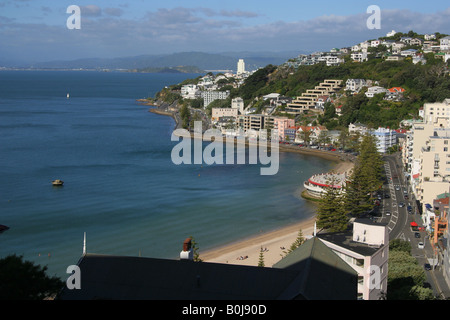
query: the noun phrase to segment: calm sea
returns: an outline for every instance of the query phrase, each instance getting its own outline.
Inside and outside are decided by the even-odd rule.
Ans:
[[[135,99],[152,96],[164,87],[198,75],[180,74],[140,74],[105,72],[2,71],[0,75],[0,223],[9,226],[10,230],[0,234],[0,258],[14,253],[43,266],[47,266],[49,274],[67,278],[66,270],[69,265],[76,264],[82,253],[84,232],[87,237],[87,251],[93,253],[164,258],[178,258],[184,239],[192,235],[198,243],[200,252],[238,239],[298,222],[314,214],[314,208],[299,196],[303,181],[313,174],[329,170],[332,164],[325,160],[293,153],[280,153],[280,170],[275,176],[260,176],[260,165],[174,165],[171,160],[171,150],[177,142],[170,141],[174,125],[173,119],[148,112],[148,108],[137,104]],[[63,187],[53,187],[50,182],[55,179],[62,179],[65,183]]]

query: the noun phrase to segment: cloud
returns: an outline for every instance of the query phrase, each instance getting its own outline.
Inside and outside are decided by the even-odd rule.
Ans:
[[[149,21],[158,25],[162,27],[166,25],[182,25],[196,23],[200,22],[201,18],[194,15],[192,9],[179,7],[172,9],[160,8],[155,12],[151,12],[147,13],[147,17]]]
[[[88,5],[84,6],[80,6],[82,16],[93,17],[97,17],[101,16],[102,12],[102,10],[99,6],[93,5]]]
[[[80,57],[113,57],[128,56],[152,53],[167,53],[185,51],[221,52],[226,51],[285,51],[292,50],[305,51],[328,50],[334,47],[350,46],[364,40],[377,38],[392,30],[407,32],[411,30],[421,33],[445,32],[450,29],[450,9],[428,14],[406,10],[381,10],[381,30],[368,30],[366,22],[370,15],[365,12],[354,15],[322,15],[309,20],[287,21],[278,21],[256,25],[248,23],[245,18],[256,15],[245,11],[217,11],[205,8],[185,8],[159,9],[145,13],[141,19],[126,19],[121,9],[103,8],[92,5],[81,8],[81,14],[96,19],[82,19],[81,30],[68,30],[65,26],[65,21],[60,25],[50,26],[43,24],[20,23],[15,20],[0,17],[0,43],[8,43],[8,46],[0,46],[0,64],[3,59],[14,57],[32,58],[44,61],[59,59],[68,60]]]
[[[110,16],[112,16],[119,17],[123,15],[124,11],[122,9],[118,8],[106,8],[102,11],[104,11],[104,13]]]
[[[237,17],[250,18],[257,17],[260,15],[258,14],[253,12],[237,10],[229,11],[225,10],[221,10],[220,13],[220,15],[227,17]]]
[[[47,13],[51,13],[52,11],[52,9],[51,8],[46,6],[42,6],[41,8],[42,12]]]

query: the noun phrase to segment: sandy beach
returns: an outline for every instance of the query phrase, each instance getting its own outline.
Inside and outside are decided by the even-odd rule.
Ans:
[[[285,254],[283,251],[288,250],[291,245],[296,239],[300,230],[302,230],[303,237],[308,238],[312,236],[314,231],[315,216],[308,219],[287,227],[272,231],[259,234],[249,238],[203,252],[199,252],[201,259],[206,262],[224,263],[241,265],[258,266],[261,248],[263,248],[264,261],[265,267],[270,267],[281,259]],[[353,166],[353,162],[339,162],[331,171],[338,172],[350,171]]]
[[[278,262],[296,239],[300,230],[302,231],[303,237],[308,238],[312,236],[314,231],[315,216],[284,228],[261,233],[252,237],[240,240],[227,245],[215,248],[202,252],[200,247],[199,255],[201,259],[206,262],[225,263],[241,265],[257,266],[259,262],[261,248],[263,248],[264,261],[265,267],[269,267]],[[300,148],[296,146],[279,145],[280,152],[292,152],[311,155],[332,161],[336,164],[331,171],[341,173],[350,171],[353,167],[353,163],[350,156],[335,152],[310,149],[311,148]],[[174,117],[173,113],[162,111],[157,108],[148,110],[151,112],[167,116]]]

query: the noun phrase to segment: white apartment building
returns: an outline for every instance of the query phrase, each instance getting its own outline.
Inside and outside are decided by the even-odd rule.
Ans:
[[[397,32],[394,30],[392,30],[392,31],[386,34],[386,37],[390,37],[394,36]]]
[[[430,103],[424,104],[423,111],[423,122],[414,122],[411,129],[408,133],[403,146],[403,162],[409,174],[412,190],[417,198],[422,203],[422,211],[425,212],[425,205],[431,203],[437,195],[447,191],[450,180],[450,153],[449,149],[450,133],[450,99],[446,99],[441,103]]]
[[[372,40],[370,44],[371,47],[377,47],[381,44],[381,40],[377,39],[378,40]]]
[[[194,84],[186,84],[188,85],[183,85],[181,88],[181,95],[183,99],[196,99],[201,97],[201,92],[198,86]]]
[[[389,90],[385,88],[378,86],[372,86],[371,88],[370,86],[365,94],[368,98],[370,98],[374,97],[374,95],[382,93],[386,93],[390,91]]]
[[[203,91],[202,90],[201,95],[204,100],[204,108],[206,108],[209,104],[215,100],[219,100],[217,99],[223,100],[227,99],[230,94],[230,91],[226,90],[228,91]]]
[[[348,127],[348,130],[349,134],[358,134],[363,135],[367,133],[368,132],[368,128],[364,125],[359,123],[350,123]]]
[[[363,62],[368,60],[368,56],[367,52],[353,52],[351,55],[351,59],[356,62]]]
[[[407,45],[404,42],[396,41],[392,43],[392,51],[394,54],[400,52],[402,48],[403,48]]]
[[[446,98],[442,103],[428,103],[424,104],[423,110],[424,122],[427,123],[432,123],[437,126],[442,127],[450,127],[450,98]]]
[[[246,72],[245,69],[245,63],[243,59],[239,59],[237,65],[237,75],[240,75],[245,73]]]
[[[346,85],[345,90],[347,91],[351,91],[352,93],[356,93],[360,91],[363,87],[367,86],[366,80],[362,79],[349,79],[346,81]]]
[[[376,139],[377,145],[377,149],[379,153],[384,153],[388,152],[389,148],[390,148],[397,144],[397,136],[396,131],[392,130],[388,128],[381,128],[381,127],[376,130],[371,132],[373,136],[374,135]]]
[[[419,183],[417,187],[417,197],[422,203],[424,207],[427,204],[431,204],[437,195],[447,191],[450,183],[450,128],[434,127],[431,137],[430,135],[425,144],[421,149],[419,160],[420,166],[419,179]]]
[[[244,114],[244,100],[242,98],[238,97],[237,97],[233,99],[232,98],[231,105],[232,108],[236,108],[239,112],[240,114]]]
[[[440,39],[440,49],[443,51],[450,50],[450,36],[446,36],[446,37]]]
[[[365,42],[361,42],[359,45],[360,50],[363,52],[367,52],[369,47],[370,47],[370,43],[367,41],[363,41]]]
[[[321,58],[321,60],[322,58],[325,62],[327,66],[336,66],[344,62],[344,59],[338,56],[332,55],[327,55]]]
[[[388,262],[389,246],[389,236],[388,229],[386,224],[375,223],[368,219],[356,219],[353,223],[353,229],[351,232],[333,233],[318,233],[317,236],[322,241],[358,273],[358,298],[364,300],[379,300],[387,291]]]

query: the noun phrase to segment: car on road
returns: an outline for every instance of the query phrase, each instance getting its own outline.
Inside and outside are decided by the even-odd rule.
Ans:
[[[387,192],[384,196],[386,199],[389,198],[390,198],[390,196]]]
[[[386,216],[390,216],[391,214],[391,213],[388,209],[385,213]]]
[[[408,205],[407,207],[407,211],[410,213],[412,213],[412,206]]]
[[[416,232],[415,234],[415,238],[420,238],[420,236],[421,238],[420,233]]]
[[[395,189],[397,191],[401,190],[400,189],[399,186],[396,186]]]
[[[400,202],[398,206],[400,207],[404,207],[405,205],[405,203],[401,202]]]
[[[428,271],[432,269],[430,264],[426,263],[424,265],[424,269]]]
[[[423,242],[419,242],[418,244],[418,248],[421,249],[425,248],[424,247],[424,243]]]

